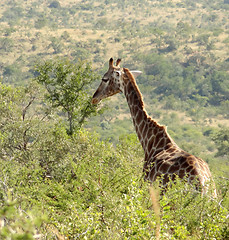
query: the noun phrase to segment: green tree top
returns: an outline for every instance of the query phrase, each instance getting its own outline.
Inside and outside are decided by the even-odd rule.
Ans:
[[[90,64],[82,61],[80,61],[76,64],[71,62],[67,59],[61,59],[59,58],[54,60],[48,60],[41,64],[38,64],[35,68],[38,75],[35,79],[40,84],[44,85],[47,91],[46,98],[51,103],[54,108],[60,107],[62,111],[66,113],[67,115],[69,126],[68,132],[70,135],[85,122],[86,117],[96,113],[95,107],[91,105],[90,101],[90,97],[87,92],[88,86],[96,79],[96,75],[92,71]]]

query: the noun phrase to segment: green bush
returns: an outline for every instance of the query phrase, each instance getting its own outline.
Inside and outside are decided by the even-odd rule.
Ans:
[[[15,88],[1,84],[0,93],[1,100],[0,108],[1,112],[0,121],[0,165],[0,237],[4,239],[51,239],[55,238],[84,239],[155,239],[159,238],[164,239],[227,239],[229,235],[228,211],[229,207],[229,182],[224,178],[215,178],[218,195],[217,199],[211,198],[211,192],[204,196],[182,181],[176,180],[176,184],[171,184],[163,197],[158,194],[156,182],[151,189],[149,183],[143,181],[142,168],[143,164],[142,159],[143,153],[136,135],[127,135],[120,137],[115,147],[110,141],[101,141],[97,135],[90,133],[83,129],[77,130],[70,137],[54,111],[45,111],[49,108],[42,101],[42,90],[36,84],[26,88]],[[201,137],[198,132],[193,132],[190,127],[184,126],[188,138],[190,134]],[[177,115],[171,115],[173,120]],[[38,103],[42,103],[42,109]]]

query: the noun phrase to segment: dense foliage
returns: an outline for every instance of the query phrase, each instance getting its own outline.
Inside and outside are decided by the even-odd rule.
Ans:
[[[80,128],[85,121],[85,119],[96,112],[95,106],[94,108],[91,103],[91,96],[87,93],[87,89],[95,79],[96,77],[88,63],[79,62],[75,65],[66,59],[57,59],[53,61],[49,60],[35,67],[36,75],[37,75],[35,79],[40,84],[44,85],[47,91],[46,98],[52,105],[52,107],[56,108],[60,108],[62,112],[67,114],[67,119],[69,123],[68,133],[72,135],[74,131],[78,128]]]
[[[1,153],[0,160],[1,164],[0,183],[0,235],[2,239],[101,239],[105,238],[118,239],[147,239],[151,238],[172,239],[227,239],[229,235],[229,211],[229,182],[224,178],[215,177],[216,184],[218,191],[218,199],[212,199],[210,195],[202,196],[191,187],[181,182],[171,187],[163,197],[160,197],[156,184],[149,193],[149,183],[143,182],[142,173],[142,150],[135,134],[121,137],[116,146],[108,141],[101,141],[98,136],[81,129],[69,135],[62,119],[53,107],[52,111],[48,111],[50,107],[45,100],[43,90],[34,82],[30,87],[14,87],[1,84],[1,107],[0,126],[1,130],[0,143]],[[215,134],[215,140],[220,145],[220,135]],[[226,130],[224,140],[222,147],[228,139]]]

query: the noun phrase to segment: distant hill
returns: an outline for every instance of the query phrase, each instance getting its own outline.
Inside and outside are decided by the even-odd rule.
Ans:
[[[192,61],[193,58],[202,56],[211,61],[224,62],[228,57],[228,46],[229,42],[227,17],[228,5],[221,0],[211,1],[148,1],[144,0],[138,1],[120,1],[106,0],[98,1],[94,0],[82,1],[59,1],[33,0],[29,1],[17,0],[1,0],[0,17],[1,30],[0,47],[1,56],[0,65],[0,72],[4,82],[20,84],[28,80],[31,75],[31,67],[37,61],[56,56],[66,56],[74,60],[80,58],[89,60],[94,63],[95,68],[100,69],[110,57],[122,57],[125,63],[131,66],[138,63],[135,58],[137,54],[143,54],[154,51],[166,56],[170,56],[183,62]]]

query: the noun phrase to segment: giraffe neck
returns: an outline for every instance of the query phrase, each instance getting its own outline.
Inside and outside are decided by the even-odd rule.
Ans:
[[[130,73],[128,69],[124,69],[125,74],[123,78],[124,86],[124,93],[126,97],[135,128],[138,137],[144,150],[146,159],[148,159],[155,155],[161,151],[168,148],[174,142],[169,136],[167,132],[165,127],[160,125],[155,121],[149,117],[144,107],[143,99],[134,79],[133,75]]]

